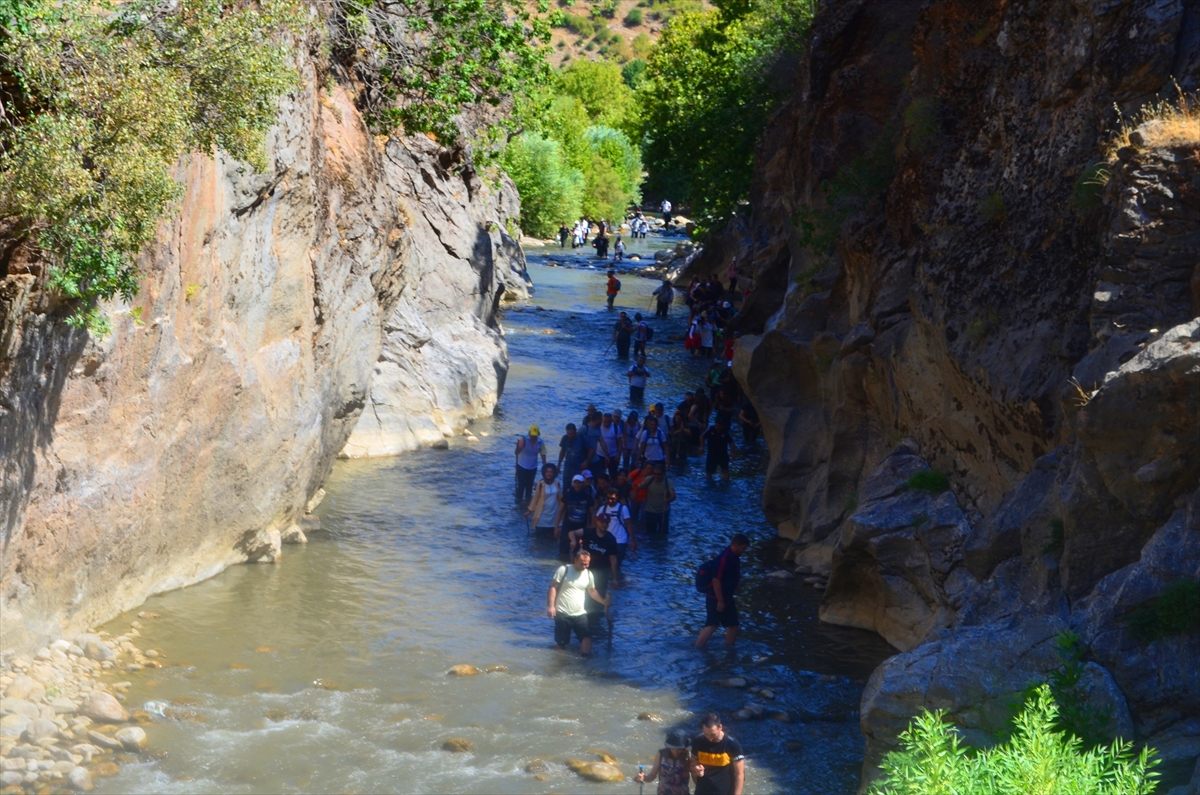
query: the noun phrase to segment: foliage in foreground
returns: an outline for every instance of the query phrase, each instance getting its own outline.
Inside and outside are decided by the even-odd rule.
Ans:
[[[12,234],[38,247],[51,265],[49,285],[77,303],[69,322],[103,332],[108,325],[93,307],[96,299],[134,296],[138,286],[134,258],[180,192],[170,172],[182,154],[219,148],[257,168],[264,168],[263,134],[276,117],[278,97],[298,85],[289,41],[300,32],[301,6],[292,0],[261,0],[257,4],[232,6],[220,0],[178,0],[170,5],[141,0],[119,4],[86,0],[34,0],[0,5],[0,82],[6,118],[0,128],[0,214],[17,222]]]
[[[924,713],[900,736],[902,750],[888,753],[882,765],[884,777],[871,788],[872,795],[1149,795],[1154,792],[1157,775],[1152,769],[1157,763],[1148,748],[1135,755],[1130,745],[1117,740],[1111,746],[1084,750],[1081,740],[1055,730],[1058,710],[1047,684],[1036,689],[1015,721],[1015,731],[1008,741],[991,749],[977,750],[962,746],[955,730],[943,720],[944,712]]]
[[[644,157],[649,169],[648,192],[691,207],[703,229],[732,214],[749,193],[755,147],[769,119],[782,100],[781,87],[772,79],[780,59],[801,51],[815,4],[808,0],[722,0],[714,10],[678,15],[665,29],[649,59],[647,72],[637,91],[643,107]]]

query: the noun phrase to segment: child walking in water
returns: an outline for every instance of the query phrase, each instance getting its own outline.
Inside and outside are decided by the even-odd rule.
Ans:
[[[639,773],[634,780],[639,783],[648,782],[658,779],[657,795],[689,795],[689,781],[690,775],[688,750],[689,738],[686,732],[680,729],[673,729],[668,732],[665,747],[656,753],[652,768],[649,773]]]

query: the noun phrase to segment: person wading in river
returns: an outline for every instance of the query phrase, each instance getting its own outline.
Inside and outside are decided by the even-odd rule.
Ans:
[[[615,487],[609,487],[605,493],[605,502],[596,509],[595,520],[597,526],[604,525],[607,531],[617,541],[618,559],[618,570],[614,573],[619,574],[619,568],[624,562],[629,549],[637,550],[636,535],[631,531],[630,524],[631,519],[629,508],[621,500],[619,490]]]
[[[601,522],[588,525],[571,533],[572,546],[577,544],[583,548],[588,549],[592,556],[591,570],[594,576],[596,589],[602,597],[607,597],[610,590],[618,588],[619,558],[619,551],[616,539],[607,532],[607,522]],[[598,616],[611,600],[604,601],[594,599],[587,601],[587,609],[590,616]]]
[[[659,428],[659,420],[657,416],[652,415],[647,417],[644,428],[638,437],[639,445],[639,460],[644,460],[653,463],[662,463],[669,468],[670,462],[670,451],[666,433]]]
[[[690,795],[690,776],[691,768],[688,751],[690,739],[683,729],[673,729],[668,732],[665,747],[656,753],[651,770],[647,773],[639,773],[633,780],[639,784],[658,780],[657,795]]]
[[[646,354],[646,345],[651,335],[649,328],[640,313],[635,313],[634,320],[635,324],[635,328],[633,336],[633,352],[635,357],[644,357]]]
[[[644,505],[640,513],[641,525],[646,533],[667,532],[667,518],[671,502],[675,502],[676,496],[673,485],[666,475],[666,468],[662,463],[653,464],[651,479],[643,483],[646,495]]]
[[[674,291],[668,280],[664,279],[661,286],[655,289],[652,294],[656,297],[656,317],[668,317],[669,313],[669,308],[672,302],[674,295]]]
[[[578,432],[574,423],[569,423],[566,427],[566,431],[560,442],[560,452],[558,460],[558,468],[563,472],[564,484],[568,482],[585,468],[591,460],[593,453],[587,442],[587,438]]]
[[[730,648],[735,644],[738,633],[738,615],[735,599],[737,587],[740,582],[740,556],[749,546],[748,537],[740,533],[733,536],[729,546],[714,559],[705,564],[711,577],[706,594],[706,621],[694,644],[696,648],[704,648],[718,626],[725,628],[725,645]]]
[[[539,458],[542,465],[546,465],[546,457],[538,426],[534,425],[530,427],[528,435],[517,439],[515,452],[516,460],[516,503],[525,504],[531,499],[539,462]]]
[[[608,309],[613,309],[615,300],[621,288],[621,282],[616,278],[615,271],[609,270],[607,274],[608,277],[606,286],[607,302]]]
[[[706,475],[708,480],[712,480],[715,473],[719,468],[723,480],[728,482],[731,451],[736,455],[736,446],[726,424],[728,420],[719,414],[713,425],[702,433],[700,441],[702,454],[707,447],[706,466]]]
[[[621,311],[618,320],[614,325],[612,336],[612,340],[615,344],[618,358],[623,359],[628,358],[632,335],[635,329],[626,312]]]
[[[644,355],[637,358],[636,364],[630,367],[627,375],[629,383],[630,389],[629,397],[630,403],[639,404],[644,400],[644,393],[649,373],[645,366],[646,361]]]
[[[610,479],[615,479],[617,471],[620,467],[622,429],[614,420],[613,414],[605,412],[599,430],[599,438],[597,442],[595,460],[600,468],[609,474]]]
[[[710,712],[701,722],[701,734],[692,738],[692,777],[696,784],[695,795],[742,795],[745,775],[743,749],[739,742],[725,732],[719,716]]]
[[[610,601],[596,590],[594,576],[589,567],[591,556],[589,550],[581,548],[575,552],[572,564],[560,566],[556,572],[549,589],[547,613],[555,623],[555,641],[558,648],[564,649],[570,644],[572,631],[579,638],[581,652],[585,656],[590,654],[592,645],[591,634],[585,603],[588,597],[600,604],[607,606]]]
[[[557,467],[553,464],[545,464],[542,468],[543,478],[536,484],[533,496],[526,513],[526,518],[532,518],[532,526],[539,532],[551,533],[556,525],[561,505],[561,488],[557,480]]]
[[[582,530],[590,522],[594,501],[591,491],[586,485],[586,479],[580,474],[574,476],[569,487],[564,487],[561,497],[561,507],[557,517],[554,529],[554,536],[559,542],[559,552],[560,560],[570,560],[570,553],[573,546],[573,532]]]

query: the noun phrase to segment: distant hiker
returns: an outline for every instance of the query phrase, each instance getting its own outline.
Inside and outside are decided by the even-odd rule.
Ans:
[[[629,397],[630,403],[636,404],[640,404],[643,400],[649,372],[646,368],[645,356],[639,356],[635,364],[628,369],[628,378],[630,390]]]
[[[634,781],[640,783],[658,780],[657,795],[690,795],[690,781],[691,767],[688,754],[689,738],[683,729],[673,729],[668,731],[665,746],[656,753],[651,770],[647,773],[638,773]]]
[[[631,517],[628,507],[620,501],[620,494],[617,488],[611,487],[606,490],[604,502],[597,507],[595,514],[595,521],[598,527],[603,524],[605,528],[617,542],[618,568],[615,573],[619,572],[619,565],[623,563],[629,549],[636,550],[637,546],[636,537],[630,526]]]
[[[640,512],[641,525],[647,533],[665,532],[667,528],[667,518],[671,503],[675,501],[676,495],[672,482],[667,478],[665,465],[661,463],[654,463],[651,478],[642,484],[646,494],[645,501]]]
[[[727,276],[728,274],[729,285],[728,289],[732,297],[737,295],[738,270],[736,258],[732,258],[728,267]]]
[[[660,208],[663,218],[664,226],[669,227],[671,222],[672,205],[669,200],[664,199],[660,204]]]
[[[628,358],[630,345],[635,328],[632,322],[630,321],[626,312],[621,311],[618,320],[614,325],[612,335],[612,339],[616,346],[617,356],[622,359]],[[609,295],[610,303],[613,296]]]
[[[558,469],[554,464],[548,463],[543,465],[542,470],[543,477],[535,486],[533,496],[526,513],[526,518],[531,518],[532,524],[536,531],[548,534],[552,533],[557,521],[561,505],[561,487],[557,480]]]
[[[566,224],[562,223],[558,232],[558,236],[560,241],[560,247],[565,247],[571,235],[570,231]]]
[[[761,423],[757,411],[751,402],[749,398],[744,398],[738,418],[742,424],[743,440],[743,445],[749,446],[755,443],[761,428]]]
[[[696,784],[695,795],[742,795],[745,775],[743,748],[736,739],[725,733],[719,716],[710,712],[701,722],[701,734],[692,738],[692,777]]]
[[[655,289],[652,294],[656,297],[656,317],[668,317],[668,311],[674,296],[674,291],[668,280],[664,279],[661,286]]]
[[[555,641],[558,648],[565,649],[570,643],[572,631],[579,638],[581,654],[586,655],[591,653],[592,639],[585,606],[587,596],[605,606],[609,601],[596,590],[594,574],[590,568],[591,555],[589,550],[581,548],[574,553],[572,564],[560,566],[556,572],[549,589],[547,613],[555,623]]]
[[[556,521],[554,533],[559,542],[560,560],[570,560],[570,551],[573,545],[572,533],[584,529],[590,519],[594,502],[592,493],[586,486],[586,479],[579,473],[573,477],[569,487],[564,484],[562,496],[562,506]]]
[[[700,339],[700,345],[699,352],[702,357],[707,358],[711,358],[713,354],[715,326],[706,312],[702,312],[698,328]]]
[[[614,261],[623,261],[626,248],[622,240],[621,236],[618,236],[614,245]]]
[[[603,470],[607,471],[611,479],[615,479],[617,471],[620,467],[620,461],[622,430],[620,426],[615,423],[612,413],[604,413],[600,430],[600,437],[596,447],[595,463]]]
[[[623,438],[622,442],[623,458],[623,467],[627,470],[633,470],[637,462],[637,452],[638,446],[637,437],[641,430],[641,425],[638,412],[633,410],[625,420],[623,427]],[[631,388],[631,403],[632,401],[633,393]],[[642,389],[644,390],[644,383]]]
[[[597,257],[601,259],[608,259],[608,254],[609,240],[602,225],[599,232],[592,244],[595,249],[596,247]]]
[[[560,441],[560,452],[558,460],[558,466],[563,475],[564,484],[568,482],[577,474],[585,468],[592,458],[593,452],[587,443],[586,437],[578,433],[574,423],[568,423],[565,434]]]
[[[722,480],[728,481],[731,447],[736,455],[736,446],[729,431],[725,418],[718,416],[713,425],[702,433],[700,441],[702,454],[707,447],[706,468],[707,479],[712,480],[714,473],[720,468]]]
[[[646,345],[653,333],[644,321],[641,313],[635,313],[634,319],[635,325],[635,329],[633,337],[634,343],[633,352],[635,357],[644,357],[646,353]]]
[[[621,288],[620,280],[616,278],[615,271],[609,270],[607,274],[608,277],[606,286],[607,302],[608,309],[613,309],[615,300]]]
[[[666,466],[670,466],[670,454],[667,435],[665,431],[659,427],[659,421],[656,415],[647,416],[643,430],[639,436],[639,458],[654,463],[662,462]]]
[[[537,472],[539,458],[542,465],[546,464],[546,455],[538,426],[534,425],[530,428],[527,436],[518,437],[515,450],[516,462],[516,503],[525,504],[532,498],[533,486]]]
[[[749,546],[748,537],[740,533],[733,536],[729,546],[715,558],[704,565],[708,582],[705,590],[706,608],[706,621],[694,644],[696,648],[704,648],[718,626],[725,628],[725,646],[734,646],[738,632],[738,617],[735,597],[740,578],[740,556]]]

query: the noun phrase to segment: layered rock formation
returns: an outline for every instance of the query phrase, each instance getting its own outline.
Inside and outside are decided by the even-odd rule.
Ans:
[[[373,137],[344,89],[321,90],[312,63],[303,66],[308,88],[285,101],[268,141],[269,174],[258,175],[239,163],[194,156],[179,167],[185,190],[179,210],[142,261],[142,290],[131,306],[107,305],[114,331],[101,339],[64,326],[62,309],[44,289],[41,267],[11,243],[3,249],[8,274],[0,286],[0,441],[4,656],[35,647],[50,637],[70,635],[160,591],[202,580],[234,562],[277,559],[283,533],[302,539],[293,526],[343,450],[358,455],[392,453],[434,440],[494,406],[507,365],[495,312],[503,292],[525,292],[523,254],[504,230],[518,208],[512,186],[487,187],[462,159],[425,138]]]
[[[1115,156],[1105,148],[1119,108],[1128,114],[1159,95],[1195,89],[1200,73],[1200,4],[1194,0],[1102,2],[1000,2],[851,0],[822,4],[792,98],[772,122],[760,148],[748,214],[694,261],[692,269],[722,274],[730,256],[752,271],[754,291],[736,320],[744,331],[734,368],[758,408],[772,456],[763,504],[799,562],[829,578],[822,619],[877,630],[903,651],[876,671],[862,703],[868,780],[906,722],[921,708],[942,708],[976,740],[997,729],[999,707],[1018,689],[1061,663],[1054,649],[1057,632],[1074,627],[1088,645],[1096,701],[1129,713],[1126,732],[1161,749],[1168,785],[1186,782],[1200,752],[1199,712],[1182,691],[1200,692],[1200,641],[1195,632],[1146,644],[1130,634],[1125,616],[1152,603],[1172,580],[1199,577],[1200,401],[1200,139],[1168,136],[1167,125],[1145,124]],[[906,478],[926,468],[946,475],[951,491],[936,495],[911,488]]]

